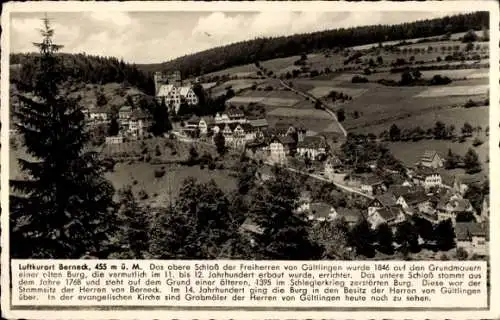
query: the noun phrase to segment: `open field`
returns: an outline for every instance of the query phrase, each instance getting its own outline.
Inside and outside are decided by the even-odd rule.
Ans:
[[[348,95],[352,97],[353,99],[358,97],[365,93],[368,89],[360,88],[356,88],[334,87],[328,87],[318,86],[320,87],[316,87],[313,89],[307,92],[317,98],[322,98],[326,96],[332,91],[340,92]]]
[[[313,119],[331,119],[331,116],[323,110],[315,109],[310,109],[304,110],[306,109],[290,108],[277,108],[267,113],[269,116],[280,117],[298,117],[308,119],[306,118]]]
[[[236,66],[231,68],[225,69],[207,74],[206,73],[205,77],[220,76],[226,75],[235,76],[240,73],[245,73],[256,72],[256,69],[254,64],[245,64],[247,65]]]
[[[415,164],[426,150],[436,150],[441,156],[445,157],[449,149],[463,157],[469,148],[473,148],[478,153],[479,159],[482,164],[483,170],[482,174],[489,174],[488,165],[485,161],[488,159],[489,147],[488,138],[483,133],[478,136],[485,142],[481,145],[477,147],[472,147],[472,139],[470,138],[464,143],[453,142],[442,140],[423,140],[416,142],[391,142],[386,144],[397,159],[401,160],[404,164],[410,166]],[[453,170],[457,173],[463,173],[463,170]]]
[[[414,96],[416,97],[432,97],[455,96],[468,96],[488,94],[487,93],[489,89],[489,85],[485,85],[467,86],[447,86],[433,87],[425,90]]]
[[[367,49],[374,47],[378,47],[378,43],[370,43],[372,44],[368,44],[350,47],[350,49],[358,50],[362,50]],[[450,40],[457,40],[464,36],[467,32],[460,32],[462,33],[457,33],[451,34]],[[400,42],[401,42],[401,40],[398,40],[394,41],[386,41],[382,42],[382,45],[394,45]],[[415,38],[411,39],[408,39],[405,41],[410,42],[415,42],[422,39],[426,39],[424,38]],[[481,36],[482,36],[482,31],[475,31],[476,35]],[[443,35],[445,34],[441,35],[441,36],[445,36]]]
[[[354,128],[352,131],[362,133],[373,133],[378,135],[383,131],[389,129],[390,125],[394,124],[401,128],[414,128],[419,126],[425,130],[425,129],[434,127],[436,121],[440,121],[448,125],[453,124],[458,132],[465,122],[469,122],[473,127],[481,126],[484,130],[489,124],[489,107],[461,108],[448,108],[436,110],[432,110],[419,114],[409,115],[408,117],[397,119],[393,119],[382,123],[366,124],[366,126]]]
[[[268,97],[246,96],[236,96],[228,100],[228,103],[233,104],[231,105],[244,104],[257,103],[273,107],[280,106],[289,107],[294,105],[300,101],[297,99],[291,99],[276,97]]]
[[[114,172],[106,173],[106,178],[110,180],[116,190],[127,186],[131,186],[133,191],[136,195],[143,190],[148,194],[149,198],[146,202],[152,205],[167,205],[171,196],[175,199],[179,193],[180,188],[184,180],[189,177],[194,177],[200,182],[207,182],[212,178],[221,189],[228,191],[233,190],[236,185],[235,179],[231,175],[229,170],[222,170],[218,169],[214,170],[202,169],[198,166],[192,166],[192,167],[176,165],[153,165],[146,163],[142,163],[126,164],[120,163],[115,166]],[[159,169],[163,166],[166,172],[164,176],[160,178],[155,178],[154,171]]]
[[[467,80],[484,79],[483,83],[488,83],[489,74],[488,69],[483,68],[479,69],[468,69],[446,70],[435,70],[421,71],[422,77],[426,79],[431,79],[435,75],[439,75],[448,77],[453,80]],[[384,79],[398,81],[401,79],[401,73],[393,73],[388,71],[386,72],[379,72],[373,73],[369,75],[357,74],[367,78],[370,82],[375,82],[381,79]],[[346,81],[350,81],[355,74],[345,74]],[[452,82],[449,86],[454,84]],[[337,80],[338,78],[334,79]]]
[[[301,96],[291,91],[285,90],[274,90],[270,91],[260,90],[248,90],[244,92],[243,92],[237,96],[246,97],[268,97],[273,98],[271,97],[286,99],[303,99]]]
[[[266,80],[256,79],[234,79],[225,82],[219,85],[214,87],[211,89],[213,94],[214,95],[218,95],[224,93],[225,93],[228,88],[232,88],[235,92],[237,92],[241,90],[247,89],[253,86],[253,85],[257,85],[265,81]]]
[[[400,119],[406,119],[407,122],[411,122],[413,117],[418,115],[432,112],[448,108],[455,105],[462,105],[467,101],[469,97],[463,96],[439,96],[415,98],[419,93],[429,88],[416,86],[410,87],[390,87],[373,84],[364,84],[359,86],[369,88],[368,92],[351,101],[346,102],[342,107],[346,113],[346,119],[343,124],[347,130],[354,130],[358,131],[363,130],[367,127],[386,125]],[[352,115],[355,111],[361,116],[355,120]],[[485,99],[486,95],[478,95],[477,99]]]
[[[277,123],[284,123],[294,125],[294,126],[306,128],[308,130],[317,133],[322,133],[333,123],[333,119],[319,118],[314,118],[287,116],[268,115],[266,117],[269,124],[269,126],[273,126]],[[332,126],[331,132],[336,132]]]

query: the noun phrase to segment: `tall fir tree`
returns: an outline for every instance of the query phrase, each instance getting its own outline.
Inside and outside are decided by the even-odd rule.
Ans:
[[[23,180],[11,180],[12,191],[10,203],[11,243],[11,256],[17,258],[79,258],[89,253],[101,258],[107,255],[107,242],[114,226],[114,211],[112,199],[114,192],[112,185],[103,178],[103,167],[96,153],[87,150],[88,136],[84,129],[84,116],[76,101],[67,98],[60,90],[63,78],[57,52],[62,46],[52,43],[54,31],[50,26],[50,20],[45,16],[41,33],[43,41],[34,45],[40,50],[32,82],[28,84],[32,98],[23,95],[19,96],[20,104],[15,112],[16,126],[24,140],[24,145],[29,158],[19,160],[20,167],[24,174]]]
[[[263,234],[256,236],[256,246],[260,252],[258,254],[260,259],[297,260],[316,260],[321,258],[323,254],[323,248],[310,238],[310,225],[305,217],[298,214],[296,210],[299,206],[299,191],[297,187],[298,183],[292,175],[282,169],[275,167],[273,179],[266,181],[265,186],[261,186],[252,190],[252,199],[249,214],[258,226],[263,229]]]

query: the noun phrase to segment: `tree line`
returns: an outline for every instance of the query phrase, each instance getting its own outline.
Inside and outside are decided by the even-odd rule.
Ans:
[[[399,40],[440,35],[449,32],[454,33],[465,32],[471,29],[480,29],[488,25],[489,17],[487,12],[476,12],[474,13],[449,16],[443,18],[422,20],[416,22],[393,25],[380,25],[338,29],[284,37],[262,38],[240,42],[188,55],[160,64],[140,65],[144,70],[153,71],[159,70],[170,71],[180,70],[185,76],[196,75],[203,73],[208,73],[239,65],[249,64],[254,62],[302,54],[302,53],[334,47],[346,47],[378,42]]]
[[[127,63],[114,57],[104,57],[92,55],[88,55],[84,53],[77,54],[57,53],[58,58],[61,62],[58,67],[66,80],[72,80],[87,83],[100,84],[104,84],[113,82],[122,83],[135,86],[144,92],[149,95],[154,95],[154,81],[151,73],[147,73],[140,69],[134,64]],[[10,55],[10,64],[21,64],[20,69],[14,73],[13,80],[21,84],[27,84],[31,82],[37,72],[37,59],[40,53],[16,53]]]

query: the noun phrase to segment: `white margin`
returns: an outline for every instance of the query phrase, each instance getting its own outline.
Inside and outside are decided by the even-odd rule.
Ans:
[[[495,319],[500,318],[500,254],[495,245],[500,243],[500,236],[493,230],[494,226],[500,229],[500,217],[494,208],[500,207],[500,199],[490,195],[491,200],[490,219],[491,304],[489,311],[469,312],[458,311],[390,312],[364,311],[354,312],[294,311],[287,312],[254,311],[250,312],[230,311],[49,311],[11,311],[10,306],[8,233],[9,229],[8,212],[9,194],[8,190],[9,168],[9,93],[10,13],[15,12],[60,12],[95,11],[105,10],[110,11],[245,11],[253,12],[260,11],[437,11],[490,11],[490,105],[495,107],[490,107],[490,194],[495,196],[500,190],[500,174],[498,165],[500,128],[498,103],[500,99],[499,90],[499,7],[497,1],[491,0],[483,1],[424,1],[393,2],[389,1],[372,2],[314,1],[286,2],[183,2],[179,1],[163,2],[143,2],[139,1],[121,2],[79,2],[75,1],[59,2],[44,1],[38,2],[12,2],[4,4],[1,21],[2,27],[1,47],[3,53],[1,57],[1,145],[1,182],[0,186],[2,214],[1,221],[1,260],[2,264],[1,285],[1,297],[3,317],[12,319],[21,318],[56,319],[79,318],[115,319],[136,318],[188,319],[223,318],[242,319],[267,317],[294,319],[304,318],[371,319]]]

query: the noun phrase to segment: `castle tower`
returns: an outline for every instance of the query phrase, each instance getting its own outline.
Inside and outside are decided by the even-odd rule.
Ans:
[[[167,78],[162,72],[158,71],[154,73],[154,80],[155,88],[155,92],[158,92],[160,85],[165,84],[166,84],[167,80]]]

